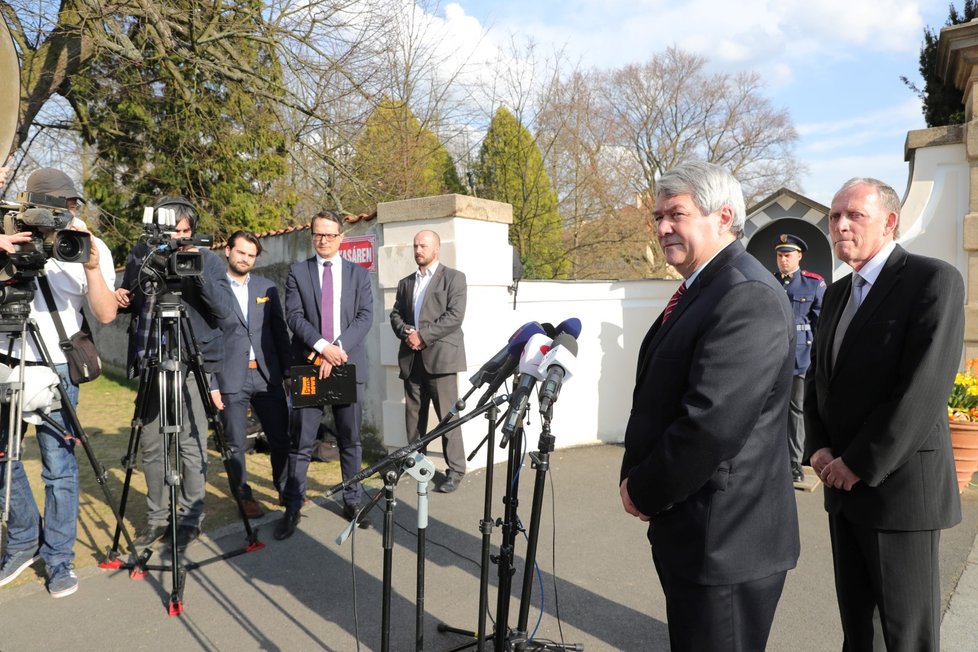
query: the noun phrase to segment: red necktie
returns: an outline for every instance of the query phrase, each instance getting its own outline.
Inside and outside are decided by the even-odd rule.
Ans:
[[[667,305],[664,312],[662,322],[664,324],[676,306],[686,290],[685,280],[672,296]]]
[[[331,261],[324,262],[322,282],[321,309],[321,333],[323,337],[328,343],[332,343],[334,339],[333,326],[333,282],[331,270]]]

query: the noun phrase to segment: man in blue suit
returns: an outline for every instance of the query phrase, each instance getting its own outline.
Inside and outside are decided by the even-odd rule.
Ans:
[[[327,378],[336,366],[349,363],[355,365],[357,398],[354,403],[331,406],[336,426],[342,476],[345,481],[360,471],[362,456],[360,433],[362,418],[363,387],[367,379],[367,366],[365,340],[372,324],[373,298],[369,274],[366,269],[343,259],[338,254],[342,238],[343,217],[332,211],[321,211],[312,220],[310,229],[316,255],[291,266],[286,285],[286,320],[292,332],[292,355],[294,360],[305,360],[314,352],[319,360],[320,378]],[[300,518],[300,509],[305,498],[307,470],[322,417],[322,407],[309,407],[295,410],[287,480],[284,493],[286,512],[273,535],[278,539],[286,539],[294,533]],[[344,516],[352,521],[360,508],[363,493],[360,484],[356,483],[343,491]],[[367,527],[367,521],[361,521],[361,527]]]
[[[820,275],[800,268],[800,263],[808,245],[801,237],[790,234],[781,234],[775,248],[778,271],[775,276],[783,285],[792,305],[796,331],[795,357],[788,432],[789,452],[793,482],[804,482],[802,466],[805,444],[804,416],[803,412],[805,375],[810,365],[812,347],[826,287],[825,281]]]
[[[219,389],[211,392],[214,403],[222,412],[222,420],[232,455],[231,461],[232,481],[237,487],[246,516],[251,519],[261,517],[264,513],[247,482],[245,459],[247,412],[250,405],[260,421],[269,445],[274,485],[281,496],[285,483],[290,443],[288,435],[288,407],[282,381],[287,376],[291,358],[288,332],[278,289],[271,280],[251,273],[257,258],[262,252],[261,242],[254,233],[239,230],[231,235],[225,248],[228,264],[227,275],[235,300],[232,313],[221,325],[225,338],[225,356],[221,370],[216,376]]]

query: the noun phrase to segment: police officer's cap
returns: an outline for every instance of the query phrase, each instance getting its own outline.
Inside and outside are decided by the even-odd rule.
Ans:
[[[804,240],[797,236],[789,234],[781,234],[775,248],[776,252],[784,252],[797,251],[803,253],[807,251],[807,245]]]

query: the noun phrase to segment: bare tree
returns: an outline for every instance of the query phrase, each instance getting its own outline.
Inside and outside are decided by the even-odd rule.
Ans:
[[[616,142],[629,145],[642,172],[634,190],[653,197],[656,180],[662,173],[683,161],[696,158],[726,166],[742,183],[749,203],[782,185],[797,186],[801,167],[792,154],[797,135],[786,110],[776,108],[761,94],[762,84],[757,73],[707,74],[705,58],[672,47],[645,64],[627,66],[606,75],[603,95],[617,123]]]

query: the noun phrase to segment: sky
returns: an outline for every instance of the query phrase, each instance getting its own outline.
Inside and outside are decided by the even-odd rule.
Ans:
[[[794,190],[827,205],[842,182],[853,176],[873,176],[891,184],[901,196],[907,187],[909,168],[903,157],[907,131],[925,128],[919,100],[899,79],[903,74],[919,84],[918,59],[925,25],[938,31],[948,17],[948,0],[737,0],[469,0],[458,0],[427,8],[455,39],[446,40],[446,47],[476,43],[482,53],[504,48],[513,37],[531,37],[540,51],[562,51],[583,68],[608,68],[646,61],[671,45],[709,58],[711,69],[720,72],[756,71],[764,78],[766,95],[776,107],[787,109],[800,136],[795,154],[808,171]],[[954,1],[960,12],[963,0]]]

